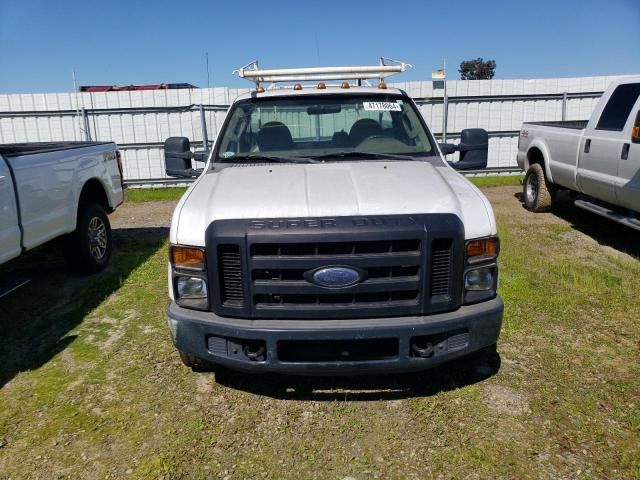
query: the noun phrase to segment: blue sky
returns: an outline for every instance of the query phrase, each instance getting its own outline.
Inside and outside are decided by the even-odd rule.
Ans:
[[[457,67],[462,60],[480,56],[497,61],[496,78],[536,78],[640,73],[640,0],[585,0],[489,1],[468,0],[430,1],[283,0],[201,1],[134,1],[0,0],[0,93],[71,91],[71,71],[75,69],[79,84],[130,84],[184,82],[206,87],[205,52],[209,52],[211,86],[242,86],[247,82],[233,77],[231,70],[258,57],[263,67],[370,64],[382,55],[411,62],[415,69],[403,75],[402,80],[429,79],[432,71],[446,59],[450,78],[458,78]]]

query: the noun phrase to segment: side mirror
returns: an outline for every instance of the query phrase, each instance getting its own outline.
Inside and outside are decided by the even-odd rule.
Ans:
[[[633,129],[632,130],[631,141],[634,143],[640,143],[640,111],[638,111],[634,125]]]
[[[455,146],[455,149],[460,152],[460,158],[458,162],[448,162],[455,170],[470,170],[483,169],[487,167],[488,155],[488,134],[486,130],[477,128],[466,129],[461,132],[461,140],[459,144]]]
[[[185,137],[170,137],[165,140],[164,145],[164,155],[166,174],[173,177],[190,178],[198,176],[202,171],[202,169],[192,169],[191,159],[198,161],[204,161],[207,155],[203,152],[191,152],[191,148],[189,139]]]

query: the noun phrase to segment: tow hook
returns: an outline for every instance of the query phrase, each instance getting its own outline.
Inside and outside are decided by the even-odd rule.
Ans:
[[[266,358],[266,349],[264,345],[257,345],[245,344],[243,347],[243,352],[247,358],[253,361],[264,361]]]
[[[433,356],[434,351],[432,342],[426,342],[423,347],[417,344],[419,343],[411,343],[411,350],[414,356],[422,358],[428,358]]]

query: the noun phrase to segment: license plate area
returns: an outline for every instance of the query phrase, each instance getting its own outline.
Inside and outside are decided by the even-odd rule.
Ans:
[[[389,360],[399,357],[399,343],[397,338],[378,338],[376,339],[339,340],[283,340],[278,342],[278,359],[282,362],[300,363],[335,362],[359,362]]]

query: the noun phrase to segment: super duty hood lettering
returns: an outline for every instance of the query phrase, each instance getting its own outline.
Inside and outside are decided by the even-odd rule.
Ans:
[[[337,228],[337,221],[335,218],[309,218],[305,219],[274,219],[252,220],[249,225],[249,229],[254,230],[277,229],[290,229],[307,228],[311,229],[326,228]],[[402,223],[413,224],[417,223],[413,217],[399,218],[364,217],[350,219],[351,225],[355,227],[380,226],[380,227],[389,226],[400,226]]]

